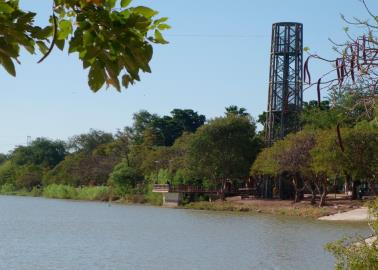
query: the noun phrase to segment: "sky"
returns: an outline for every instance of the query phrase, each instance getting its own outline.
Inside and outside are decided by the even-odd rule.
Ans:
[[[23,53],[20,59],[22,63],[17,69],[17,78],[10,77],[0,66],[0,113],[1,117],[0,140],[0,152],[6,153],[18,145],[26,145],[28,135],[33,139],[40,137],[65,140],[73,135],[87,132],[91,128],[114,132],[132,124],[132,114],[143,109],[162,115],[169,114],[173,108],[192,109],[206,115],[208,119],[223,115],[226,106],[235,105],[246,108],[252,116],[257,117],[267,106],[271,25],[276,22],[291,21],[304,23],[304,45],[310,48],[312,52],[328,57],[333,55],[332,46],[328,39],[339,41],[347,40],[343,28],[345,24],[340,17],[340,12],[347,17],[367,18],[368,16],[359,0],[287,0],[283,1],[273,0],[236,0],[232,1],[220,0],[134,0],[133,5],[145,5],[159,11],[161,17],[168,17],[172,29],[165,32],[165,37],[171,44],[155,46],[151,64],[152,74],[143,74],[141,82],[119,93],[111,88],[105,88],[96,93],[91,92],[87,84],[87,70],[83,70],[76,54],[69,55],[56,49],[42,64],[37,64],[38,56],[31,56]],[[43,25],[47,23],[52,1],[42,0],[36,1],[20,0],[22,8],[38,12],[37,23]],[[311,71],[316,74],[327,71],[329,67],[317,62],[309,64]],[[378,14],[378,0],[366,0],[371,9]],[[304,95],[305,100],[315,99],[316,95],[315,90],[307,90]]]

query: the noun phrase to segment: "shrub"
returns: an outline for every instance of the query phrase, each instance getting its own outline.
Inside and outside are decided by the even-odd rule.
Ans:
[[[77,191],[74,187],[66,185],[52,184],[44,188],[42,195],[45,197],[49,198],[66,199],[76,199],[77,197]]]
[[[114,189],[115,194],[122,197],[129,195],[140,193],[142,184],[143,186],[143,177],[135,168],[129,167],[126,161],[123,161],[116,166],[111,174],[108,182],[110,186]]]

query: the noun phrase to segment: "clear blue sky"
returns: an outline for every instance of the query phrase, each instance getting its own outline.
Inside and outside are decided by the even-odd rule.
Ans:
[[[320,0],[316,1],[298,0],[263,0],[237,0],[233,1],[217,0],[134,0],[134,5],[146,5],[160,11],[160,15],[170,17],[169,24],[174,28],[166,33],[166,38],[170,41],[170,45],[156,46],[152,63],[153,74],[146,74],[138,84],[120,93],[110,88],[95,94],[90,91],[87,85],[87,71],[83,70],[75,54],[70,56],[57,50],[42,64],[35,64],[39,57],[24,55],[21,59],[22,65],[17,67],[17,78],[10,77],[0,68],[1,87],[0,94],[1,131],[0,136],[0,152],[7,152],[17,145],[25,144],[28,135],[34,138],[42,136],[54,139],[66,139],[75,134],[86,132],[91,128],[113,132],[132,123],[132,114],[142,109],[159,114],[167,114],[174,108],[191,108],[211,118],[223,114],[225,107],[232,104],[244,107],[255,117],[266,109],[271,26],[276,21],[296,21],[304,24],[305,46],[311,47],[311,51],[327,56],[332,55],[331,45],[328,40],[329,37],[339,41],[346,40],[342,29],[345,25],[338,14],[342,13],[348,16],[367,17],[362,5],[358,0]],[[51,1],[37,1],[21,0],[21,6],[39,12],[38,22],[46,22],[50,11]],[[378,1],[367,0],[373,10],[378,14]],[[313,63],[311,69],[316,72],[320,72],[326,68]],[[315,97],[314,92],[308,92],[304,95],[307,100]]]

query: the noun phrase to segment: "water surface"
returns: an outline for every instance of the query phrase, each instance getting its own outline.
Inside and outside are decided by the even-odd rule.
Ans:
[[[332,269],[334,260],[323,248],[324,244],[344,236],[358,234],[367,235],[369,231],[366,224],[355,224],[322,222],[305,219],[269,216],[259,214],[255,215],[242,215],[161,208],[145,206],[130,206],[91,202],[81,202],[36,198],[0,196],[0,269],[25,270],[42,270],[46,269],[69,270],[126,270],[130,269],[187,270],[215,269],[219,270],[270,269]]]

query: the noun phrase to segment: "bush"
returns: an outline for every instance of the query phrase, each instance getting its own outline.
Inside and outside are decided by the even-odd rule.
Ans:
[[[335,242],[327,244],[326,249],[332,253],[337,259],[335,269],[377,269],[378,265],[378,238],[370,244],[367,244],[364,239],[360,238],[361,239],[345,239]],[[373,218],[370,225],[375,235],[377,235],[378,225],[378,199],[369,206],[370,210],[371,217]]]
[[[104,201],[109,200],[110,196],[110,191],[109,187],[105,186],[93,186],[91,187],[87,187],[77,188],[77,198],[75,199],[84,200],[89,200]]]
[[[16,171],[16,175],[15,184],[17,189],[25,189],[29,191],[33,189],[33,187],[41,185],[41,181],[43,176],[43,171],[41,167],[36,165],[28,164],[30,165],[26,165],[18,167],[17,167]]]
[[[161,193],[156,193],[152,192],[152,185],[148,185],[146,189],[145,197],[145,201],[153,205],[162,205],[163,203],[163,197]]]
[[[76,199],[77,197],[77,191],[74,187],[66,185],[55,184],[51,184],[44,188],[42,195],[45,197],[49,198],[66,199]]]
[[[15,182],[15,169],[13,163],[9,160],[7,161],[6,161],[0,165],[0,185],[9,184],[14,184]]]
[[[108,183],[114,190],[115,194],[119,196],[124,197],[127,195],[137,194],[140,193],[143,185],[143,177],[135,168],[129,167],[126,161],[123,161],[117,165],[114,169],[110,176]]]
[[[104,201],[110,199],[110,191],[109,187],[103,186],[81,187],[77,188],[67,185],[56,184],[52,184],[46,187],[45,187],[42,193],[42,196],[49,198],[63,199],[84,200],[91,200],[89,201],[95,200]]]
[[[15,184],[8,183],[1,185],[0,193],[4,195],[11,195],[14,191],[15,193],[16,187],[13,185]]]

